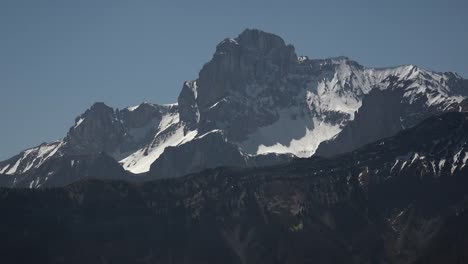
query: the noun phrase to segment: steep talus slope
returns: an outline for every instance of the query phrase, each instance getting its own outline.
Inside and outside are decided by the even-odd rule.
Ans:
[[[63,188],[39,190],[17,189],[0,189],[0,207],[4,216],[0,219],[0,252],[4,261],[63,263],[330,263],[426,263],[444,255],[444,263],[460,263],[466,256],[466,240],[456,234],[456,229],[465,234],[468,187],[468,113],[448,113],[428,119],[416,127],[400,132],[395,136],[369,144],[355,151],[332,158],[315,157],[295,160],[287,164],[268,167],[245,169],[217,168],[183,177],[136,184],[116,181],[82,181]]]
[[[0,174],[17,175],[35,171],[52,157],[66,159],[70,155],[95,155],[104,152],[120,163],[125,170],[135,174],[134,180],[181,176],[186,173],[221,165],[253,166],[286,161],[294,157],[309,157],[314,154],[322,156],[331,156],[353,150],[366,144],[414,126],[429,116],[451,111],[467,111],[468,82],[454,73],[438,73],[410,65],[379,69],[365,67],[346,57],[315,59],[297,55],[294,48],[278,36],[258,30],[248,29],[235,38],[228,38],[219,43],[211,60],[203,66],[197,79],[184,83],[176,104],[160,105],[145,103],[119,110],[98,102],[77,118],[65,137],[61,140],[26,150],[8,160],[0,162]],[[220,133],[222,140],[210,133]]]

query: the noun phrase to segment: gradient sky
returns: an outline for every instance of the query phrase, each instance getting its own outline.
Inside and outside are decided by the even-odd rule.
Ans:
[[[0,0],[0,161],[28,147],[63,137],[74,122],[74,118],[96,101],[102,101],[111,106],[120,108],[146,101],[156,103],[174,103],[184,81],[195,79],[203,64],[210,59],[218,42],[227,37],[236,37],[244,28],[256,28],[277,34],[296,47],[297,55],[308,55],[311,59],[345,55],[366,66],[380,67],[412,63],[435,71],[455,71],[464,77],[468,77],[468,1],[397,0],[387,1],[315,1],[311,0],[225,1],[220,0],[180,1],[57,0]]]

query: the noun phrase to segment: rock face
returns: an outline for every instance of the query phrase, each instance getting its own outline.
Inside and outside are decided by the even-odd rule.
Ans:
[[[224,121],[225,129],[233,139],[240,139],[257,127],[271,123],[275,117],[273,112],[266,108],[253,105],[249,97],[260,91],[255,91],[256,87],[250,90],[246,89],[249,85],[267,86],[271,91],[279,89],[282,80],[296,64],[297,57],[292,46],[286,44],[280,37],[270,34],[255,30],[246,30],[235,39],[226,39],[219,44],[213,57],[200,71],[199,78],[190,85],[185,85],[183,89],[192,89],[192,93],[183,93],[193,97],[189,99],[179,98],[179,104],[180,108],[191,107],[185,105],[184,101],[195,102],[199,115],[198,122],[204,131],[218,126],[219,121]],[[293,99],[289,96],[281,98],[273,98],[285,100]],[[187,121],[194,120],[192,116]],[[264,103],[258,100],[259,105]]]
[[[152,165],[147,177],[151,179],[158,178],[167,178],[184,176],[195,171],[200,171],[206,168],[227,167],[249,167],[266,166],[291,161],[294,156],[292,155],[272,153],[263,155],[248,155],[242,152],[238,146],[228,141],[221,130],[214,130],[198,137],[191,141],[176,147],[167,147],[161,155]]]
[[[318,148],[315,154],[319,156],[330,156],[351,151],[359,147],[385,137],[391,136],[395,134],[403,128],[401,117],[405,112],[405,105],[401,104],[402,91],[396,90],[372,90],[364,99],[360,108],[356,114],[355,119],[346,126],[335,138],[321,143]],[[430,112],[426,114],[430,117]]]
[[[0,189],[0,205],[3,215],[0,219],[0,252],[5,262],[74,263],[329,263],[464,263],[466,256],[468,174],[468,113],[447,113],[429,119],[392,137],[377,141],[352,152],[328,158],[297,159],[287,164],[261,168],[239,169],[220,168],[207,170],[189,176],[136,184],[119,181],[82,181],[63,188],[40,190],[14,189]]]
[[[144,104],[119,110],[97,103],[76,119],[75,124],[63,139],[26,150],[6,161],[0,162],[0,174],[18,175],[40,168],[49,158],[73,155],[95,155],[104,152],[120,163],[125,170],[138,175],[135,180],[178,176],[214,166],[255,166],[289,160],[293,157],[308,157],[312,155],[331,156],[353,150],[368,143],[394,134],[401,130],[412,127],[431,115],[452,111],[467,111],[468,81],[453,73],[441,73],[425,70],[413,65],[379,69],[365,67],[345,57],[322,59],[310,59],[296,54],[293,46],[287,44],[278,36],[258,30],[248,29],[235,38],[228,38],[219,43],[211,60],[203,66],[197,79],[184,83],[177,104],[167,105]],[[216,133],[222,134],[222,139]]]
[[[220,130],[210,132],[180,146],[176,147],[167,147],[162,155],[151,165],[150,174],[150,178],[157,178],[162,176],[167,177],[179,177],[196,171],[200,171],[206,168],[213,168],[223,166],[234,166],[241,167],[247,164],[244,156],[236,145],[228,142]]]
[[[102,151],[109,153],[115,152],[118,145],[125,140],[125,127],[119,120],[116,113],[113,108],[107,106],[103,103],[95,103],[93,106],[75,120],[75,126],[70,129],[68,134],[65,139],[68,144],[70,151],[75,154],[83,154],[98,153]]]

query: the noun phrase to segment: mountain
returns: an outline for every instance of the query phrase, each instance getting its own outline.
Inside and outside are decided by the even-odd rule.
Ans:
[[[183,177],[139,183],[130,183],[121,181],[85,180],[60,188],[38,190],[20,189],[0,189],[0,206],[2,213],[0,220],[0,249],[2,261],[9,263],[284,263],[464,263],[467,259],[468,179],[468,113],[452,112],[428,118],[420,124],[389,137],[364,146],[356,150],[330,158],[318,157],[295,159],[287,164],[254,168],[224,168],[210,169]]]
[[[379,139],[383,137],[387,137],[395,134],[402,129],[411,127],[418,123],[422,119],[435,115],[443,111],[447,112],[452,111],[467,111],[468,99],[452,104],[443,101],[440,106],[437,102],[429,106],[425,98],[418,98],[411,102],[406,101],[404,91],[399,89],[394,88],[385,90],[373,90],[362,100],[362,105],[355,115],[355,119],[347,126],[334,138],[321,143],[315,153],[321,156],[330,156],[351,151],[361,146]],[[461,82],[450,87],[463,87]],[[422,112],[420,109],[426,109]]]
[[[35,174],[49,159],[67,159],[71,156],[94,156],[103,152],[118,161],[128,173],[128,178],[137,181],[145,179],[178,177],[188,173],[222,165],[247,167],[273,164],[290,160],[294,157],[329,156],[347,152],[379,139],[393,135],[403,129],[411,128],[429,116],[451,111],[467,111],[468,81],[453,72],[442,73],[425,70],[413,65],[377,69],[365,67],[345,57],[314,59],[296,55],[294,47],[285,43],[279,36],[258,30],[248,29],[235,38],[228,38],[219,43],[211,60],[203,66],[197,79],[184,83],[176,104],[160,105],[145,103],[119,110],[97,102],[76,119],[74,125],[63,139],[26,150],[0,164],[0,174],[7,174],[27,181],[20,184],[29,186],[34,178],[21,176],[27,173]],[[51,167],[49,173],[54,173],[55,169]],[[49,186],[46,181],[42,186]]]

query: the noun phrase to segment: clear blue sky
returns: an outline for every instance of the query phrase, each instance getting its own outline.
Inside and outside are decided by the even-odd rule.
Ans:
[[[160,103],[175,102],[184,80],[195,79],[202,65],[210,59],[217,43],[226,37],[234,37],[246,28],[257,28],[278,34],[295,46],[298,54],[316,58],[345,55],[365,65],[378,67],[412,63],[438,71],[455,71],[464,77],[468,77],[468,1],[397,0],[389,1],[316,1],[310,0],[284,1],[244,1],[202,0],[198,1],[90,0],[29,0],[0,0],[0,161],[28,147],[63,137],[73,123],[75,117],[97,100],[115,107],[123,107],[145,101]]]

